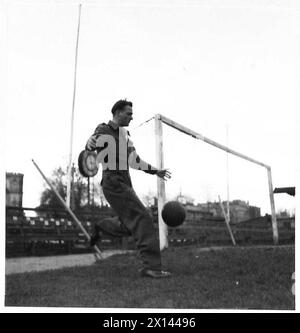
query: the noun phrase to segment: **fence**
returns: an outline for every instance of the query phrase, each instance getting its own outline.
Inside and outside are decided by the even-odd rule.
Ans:
[[[178,228],[169,228],[168,234],[168,238],[170,245],[176,246],[194,244],[201,246],[224,245],[231,245],[231,239],[225,224],[224,220],[216,219],[203,219],[196,224],[184,225]],[[231,227],[237,245],[272,244],[273,242],[273,237],[272,220],[270,214],[262,217],[241,222],[236,224],[232,224]],[[278,219],[278,231],[280,238],[279,244],[294,244],[295,240],[295,218],[288,218],[286,219]]]
[[[8,209],[6,221],[6,257],[19,256],[44,255],[68,253],[86,253],[92,251],[82,232],[72,221],[67,218],[51,218],[49,213],[45,215],[48,217],[26,217],[21,209],[17,215],[15,210]],[[220,219],[203,219],[184,224],[177,228],[169,228],[168,234],[168,238],[170,246],[179,246],[193,244],[199,246],[231,245],[231,241],[224,220]],[[232,229],[237,245],[258,244],[271,244],[273,240],[272,225],[271,216],[265,216],[231,225]],[[287,218],[285,219],[278,219],[278,229],[280,237],[280,244],[294,243],[295,239],[295,222],[294,218]],[[120,248],[135,249],[134,243],[131,237],[120,239],[106,236],[98,246],[102,249]],[[99,215],[94,215],[88,220],[81,219],[84,228],[90,233],[96,220],[100,218]],[[154,220],[157,220],[157,212],[153,209]],[[109,209],[102,217],[111,215]]]
[[[47,217],[26,217],[23,210],[9,209],[8,207],[6,217],[6,257],[17,256],[44,255],[54,254],[91,252],[93,251],[82,232],[71,220],[66,217],[62,218],[51,218],[49,211],[45,210],[34,210],[40,212],[42,211]],[[107,236],[101,239],[101,248],[118,248],[122,247],[122,240],[114,239]],[[104,213],[103,216],[95,215],[89,220],[82,220],[82,224],[90,235],[92,232],[93,225],[97,219],[109,215]],[[35,209],[24,209],[27,210],[33,210]]]

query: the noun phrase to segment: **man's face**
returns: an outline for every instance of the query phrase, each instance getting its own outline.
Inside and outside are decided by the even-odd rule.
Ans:
[[[119,122],[119,126],[123,127],[128,126],[130,122],[133,119],[132,114],[133,116],[132,107],[128,106],[125,106],[124,109],[119,112],[118,118]]]

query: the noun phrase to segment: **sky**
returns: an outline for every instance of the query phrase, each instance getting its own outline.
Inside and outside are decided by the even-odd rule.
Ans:
[[[134,119],[129,129],[138,152],[142,158],[156,166],[154,126],[153,120],[138,128],[139,124],[159,113],[214,140],[271,166],[274,187],[296,186],[297,134],[297,114],[299,107],[299,6],[296,1],[172,1],[81,1],[82,5],[78,55],[75,109],[73,158],[75,163],[88,138],[98,124],[110,120],[112,104],[123,97],[133,101]],[[74,74],[75,48],[79,1],[45,1],[11,1],[1,3],[2,37],[5,52],[1,67],[6,73],[5,91],[6,99],[4,119],[4,171],[24,173],[23,206],[36,207],[45,184],[31,162],[32,157],[48,177],[57,166],[68,166]],[[234,157],[163,125],[165,166],[171,169],[173,177],[166,185],[167,196],[170,200],[181,192],[194,198],[195,203],[227,198],[227,184],[229,184],[229,198],[245,200],[262,208],[262,213],[270,213],[267,177],[265,169]],[[133,185],[139,196],[156,191],[156,177],[132,170]],[[295,198],[279,193],[275,198],[276,209],[294,211]],[[94,181],[97,187],[101,177],[99,172]]]

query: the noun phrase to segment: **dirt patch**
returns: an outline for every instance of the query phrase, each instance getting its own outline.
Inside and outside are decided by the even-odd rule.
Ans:
[[[39,271],[51,270],[63,268],[67,267],[82,266],[86,266],[91,265],[95,263],[95,257],[93,253],[88,254],[70,255],[53,256],[43,257],[32,257],[12,258],[6,259],[6,263],[5,270],[6,275],[20,273]],[[127,253],[133,251],[119,250],[108,250],[102,252],[103,260],[113,255],[118,254],[122,254]]]

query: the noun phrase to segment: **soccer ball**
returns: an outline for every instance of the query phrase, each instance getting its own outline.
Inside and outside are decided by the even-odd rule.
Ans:
[[[164,206],[162,210],[162,217],[164,222],[170,227],[176,227],[180,225],[184,222],[186,217],[186,213],[185,209],[183,205],[177,201],[168,201]]]

